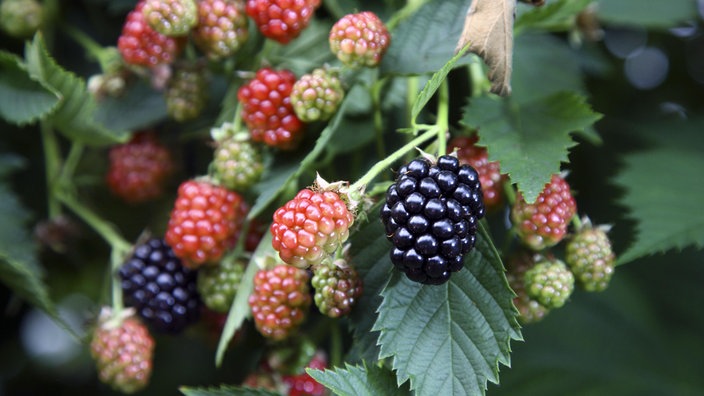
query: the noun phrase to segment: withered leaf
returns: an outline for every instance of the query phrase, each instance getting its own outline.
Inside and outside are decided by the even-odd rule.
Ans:
[[[468,10],[463,30],[456,48],[457,53],[469,43],[469,51],[475,53],[483,58],[489,68],[489,78],[492,83],[491,91],[502,96],[508,96],[511,91],[512,54],[513,50],[513,25],[515,17],[516,0],[473,0]]]

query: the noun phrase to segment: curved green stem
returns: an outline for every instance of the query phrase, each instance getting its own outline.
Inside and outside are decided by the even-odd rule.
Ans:
[[[44,150],[45,164],[45,174],[47,191],[48,213],[48,218],[55,218],[61,214],[61,207],[59,202],[56,198],[55,190],[56,182],[58,178],[58,174],[61,168],[61,155],[58,140],[50,124],[45,121],[41,121],[40,128]]]
[[[116,57],[116,49],[113,47],[103,47],[86,34],[79,30],[69,24],[63,24],[61,27],[68,35],[82,46],[90,56],[100,64],[103,72],[110,72],[114,66]]]
[[[396,28],[399,23],[409,17],[419,9],[423,5],[428,1],[426,0],[408,0],[405,6],[397,11],[389,20],[386,24],[388,30],[390,31]]]
[[[95,213],[73,198],[71,195],[62,192],[57,194],[57,198],[67,207],[98,233],[111,247],[111,267],[112,283],[111,281],[113,311],[117,313],[123,309],[122,294],[119,281],[117,278],[117,270],[122,264],[126,256],[132,248],[131,244],[124,239],[118,232],[113,225],[106,222]]]
[[[383,136],[384,130],[381,103],[381,90],[387,80],[385,79],[381,79],[372,84],[371,93],[373,108],[373,117],[376,139],[377,156],[382,159],[385,155],[385,148]]]
[[[414,149],[422,143],[433,138],[438,134],[436,125],[431,127],[431,128],[406,144],[391,154],[383,160],[376,163],[369,171],[353,184],[349,187],[350,191],[359,191],[376,177],[380,173],[387,169],[396,161],[402,157],[408,152]]]
[[[342,336],[339,324],[336,320],[331,327],[331,334],[330,363],[331,367],[339,367],[343,364],[342,349]]]
[[[67,156],[63,167],[61,173],[59,180],[60,185],[64,185],[71,182],[70,181],[73,177],[76,168],[81,158],[83,152],[84,146],[82,143],[74,142],[71,146],[68,156]]]
[[[449,129],[449,88],[446,80],[444,80],[439,89],[439,97],[437,113],[438,144],[438,154],[442,155],[446,154],[447,148],[447,133]]]

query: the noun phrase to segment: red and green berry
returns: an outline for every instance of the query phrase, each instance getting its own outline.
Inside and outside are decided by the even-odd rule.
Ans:
[[[375,67],[379,65],[391,42],[391,36],[382,20],[372,12],[367,11],[359,13],[346,15],[335,23],[330,31],[329,38],[330,49],[343,64],[352,67]]]
[[[340,80],[337,76],[335,72],[320,68],[310,73],[303,76],[294,84],[291,94],[291,102],[298,118],[305,122],[324,121],[332,117],[337,111],[344,97],[345,93]]]
[[[273,238],[272,245],[284,262],[304,269],[321,263],[324,259],[334,252],[347,240],[349,233],[349,227],[354,223],[354,216],[338,193],[334,191],[316,191],[309,189],[303,189],[291,200],[275,211],[270,229]]]
[[[194,41],[198,48],[202,51],[212,60],[218,60],[234,55],[249,38],[248,21],[244,8],[244,0],[199,0],[197,4],[198,10],[198,23],[192,32]]]
[[[448,142],[448,151],[452,151],[457,148],[457,156],[461,164],[468,164],[478,171],[483,194],[484,201],[487,211],[493,211],[501,208],[504,200],[504,194],[503,185],[507,177],[500,172],[500,164],[495,161],[489,161],[487,148],[476,146],[477,139],[476,135],[471,137],[465,136],[459,136],[455,137]]]
[[[308,25],[316,9],[320,5],[320,0],[247,0],[246,9],[247,14],[253,19],[259,30],[264,36],[285,45],[298,36]]]
[[[570,187],[564,178],[559,175],[554,175],[534,203],[528,204],[519,192],[511,212],[511,219],[515,230],[520,240],[529,248],[538,251],[554,246],[564,239],[571,220],[577,211],[576,202],[571,192]]]
[[[152,29],[145,19],[142,10],[146,2],[141,0],[127,16],[120,36],[117,43],[118,49],[124,60],[127,64],[140,66],[153,67],[160,64],[170,64],[174,62],[180,53],[185,43],[185,39],[170,37],[162,34]]]

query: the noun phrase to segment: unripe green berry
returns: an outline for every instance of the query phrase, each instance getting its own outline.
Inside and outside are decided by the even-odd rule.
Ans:
[[[549,309],[530,297],[527,293],[524,282],[524,277],[526,272],[535,265],[534,257],[529,253],[524,251],[520,251],[509,256],[505,262],[507,267],[507,279],[511,288],[517,294],[512,301],[518,310],[519,314],[518,318],[521,323],[526,324],[534,323],[540,321],[549,313]]]
[[[332,117],[337,110],[344,97],[344,91],[340,79],[333,72],[320,68],[315,70],[310,74],[303,75],[294,85],[291,94],[291,102],[298,118],[305,122],[324,121]]]
[[[356,301],[362,293],[362,285],[357,272],[342,259],[339,259],[334,262],[327,260],[320,265],[314,268],[314,275],[312,279],[312,285],[315,290],[314,300],[321,313],[334,318],[346,315],[350,312]]]
[[[142,11],[145,19],[149,26],[157,32],[167,36],[185,36],[195,26],[198,20],[198,14],[195,0],[146,0]]]
[[[44,13],[42,5],[35,0],[4,0],[0,5],[0,27],[11,36],[18,38],[26,38],[32,36],[40,27],[43,21]]]
[[[259,180],[264,170],[263,160],[260,152],[249,140],[249,133],[240,134],[234,131],[232,124],[227,123],[220,127],[218,131],[214,130],[210,132],[214,135],[223,135],[223,140],[218,140],[212,163],[212,169],[214,178],[218,183],[231,190],[242,191],[247,189]]]
[[[585,227],[581,230],[570,240],[566,246],[566,261],[581,286],[586,290],[592,292],[598,292],[606,289],[614,272],[614,264],[615,258],[612,250],[610,241],[604,229],[600,228]]]
[[[201,67],[194,65],[182,65],[174,70],[173,74],[169,80],[165,95],[168,114],[177,121],[181,122],[193,119],[199,116],[205,106],[207,99],[207,79],[204,71]]]
[[[219,265],[213,266],[204,266],[199,271],[197,283],[198,291],[206,306],[212,310],[218,312],[228,312],[236,294],[243,275],[246,262],[244,260],[228,259],[224,259]]]
[[[558,308],[564,305],[574,289],[574,277],[572,273],[562,261],[556,259],[551,261],[543,259],[525,273],[524,279],[527,295],[537,301],[542,305],[549,308]]]

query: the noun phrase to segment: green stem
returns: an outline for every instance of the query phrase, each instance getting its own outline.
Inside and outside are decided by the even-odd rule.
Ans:
[[[60,184],[65,185],[71,181],[75,172],[75,170],[81,158],[83,152],[84,146],[82,143],[74,142],[71,146],[69,153],[66,159],[60,175]]]
[[[379,174],[387,169],[397,160],[404,156],[408,152],[414,149],[422,143],[433,138],[438,134],[436,126],[432,126],[431,128],[406,144],[391,154],[383,160],[376,163],[369,171],[353,184],[350,187],[350,191],[358,191],[365,186]]]
[[[381,158],[385,157],[385,148],[383,136],[384,132],[383,121],[381,106],[381,88],[385,85],[386,79],[376,80],[371,89],[371,94],[374,114],[373,116],[376,139],[377,156]]]
[[[415,125],[415,120],[411,118],[413,105],[418,95],[419,89],[419,79],[416,75],[411,77],[407,78],[406,116],[407,120],[407,125]]]
[[[343,364],[342,351],[342,336],[338,320],[331,325],[331,344],[330,359],[331,367],[339,367]]]
[[[516,193],[511,182],[507,180],[507,181],[504,182],[503,186],[508,205],[512,207],[516,200]]]
[[[423,5],[425,4],[427,0],[408,0],[405,6],[397,11],[389,20],[386,24],[388,30],[391,31],[402,21],[409,17]]]
[[[61,157],[58,140],[50,124],[43,120],[40,124],[40,128],[44,150],[45,164],[45,172],[47,192],[48,212],[48,218],[55,218],[61,214],[61,207],[59,202],[56,198],[55,183],[57,179],[58,173],[61,168]]]
[[[444,80],[439,89],[439,97],[437,113],[438,144],[438,155],[445,155],[447,150],[447,133],[449,130],[449,88],[446,80]]]
[[[571,221],[575,229],[576,230],[580,230],[583,226],[581,218],[580,219],[579,214],[575,214],[572,218]]]
[[[333,17],[337,20],[338,20],[345,16],[346,13],[337,0],[325,0],[324,5]]]
[[[490,91],[491,87],[491,83],[488,79],[483,70],[482,63],[475,57],[473,62],[469,63],[469,71],[472,88],[471,97],[478,97]]]
[[[114,312],[117,313],[123,309],[122,294],[119,281],[117,278],[117,269],[121,266],[124,261],[125,257],[131,249],[131,244],[124,239],[117,231],[114,226],[106,222],[96,214],[69,195],[64,193],[59,193],[57,196],[59,200],[99,234],[111,247],[112,303]]]

